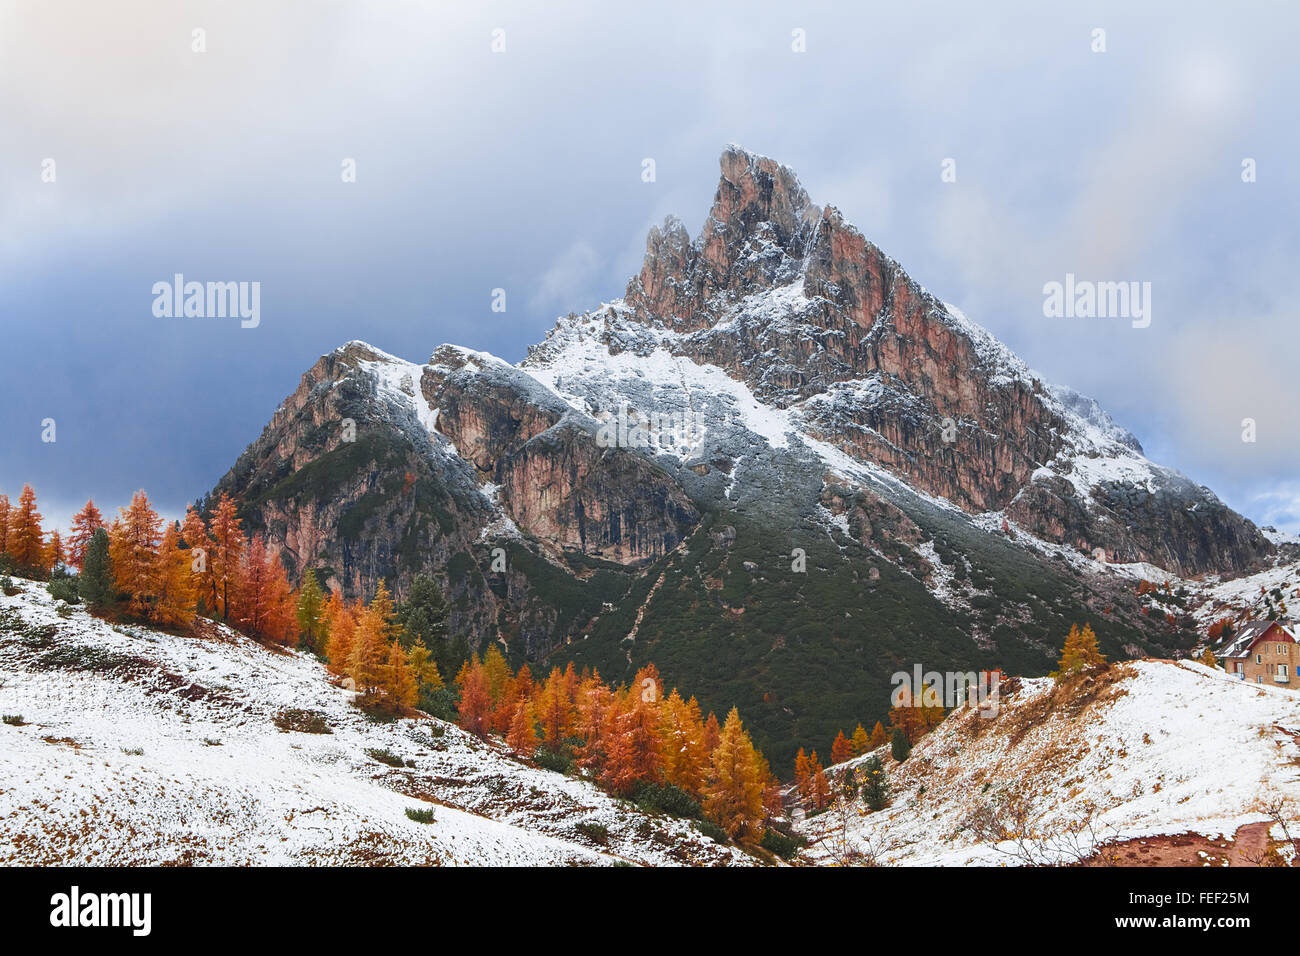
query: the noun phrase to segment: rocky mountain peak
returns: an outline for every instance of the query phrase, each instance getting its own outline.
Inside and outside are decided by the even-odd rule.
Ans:
[[[649,232],[642,271],[629,282],[625,298],[629,307],[643,321],[664,323],[678,330],[694,330],[710,326],[729,302],[796,280],[816,236],[821,209],[812,203],[793,170],[769,158],[730,144],[720,156],[720,179],[708,217],[698,237],[692,240],[681,221],[672,215]]]

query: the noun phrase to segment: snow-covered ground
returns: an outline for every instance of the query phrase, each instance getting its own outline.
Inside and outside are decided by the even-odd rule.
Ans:
[[[1144,660],[1121,665],[1118,679],[1071,691],[1046,678],[1020,681],[1020,688],[1002,699],[996,717],[982,717],[970,710],[956,711],[920,742],[901,766],[884,756],[893,798],[890,806],[876,813],[831,811],[808,819],[803,830],[819,842],[810,853],[827,861],[847,847],[872,856],[878,863],[908,865],[1010,865],[1029,862],[1072,862],[1101,844],[1165,834],[1233,835],[1242,825],[1270,820],[1269,805],[1281,806],[1295,836],[1300,834],[1300,693],[1244,683],[1197,663]],[[989,841],[989,832],[1025,832],[1021,840]]]
[[[17,580],[21,594],[0,598],[0,713],[23,721],[0,723],[0,864],[347,864],[536,865],[613,863],[743,865],[753,860],[736,849],[715,844],[687,822],[642,813],[586,782],[526,765],[451,725],[425,717],[376,724],[351,705],[351,693],[331,684],[323,667],[308,655],[269,649],[227,630],[214,628],[208,637],[176,636],[140,627],[116,627],[75,609],[64,619],[42,585]],[[274,719],[287,708],[315,711],[329,724],[329,734],[280,731]],[[405,763],[395,768],[366,753],[385,750]],[[434,823],[412,821],[406,811],[433,810]]]

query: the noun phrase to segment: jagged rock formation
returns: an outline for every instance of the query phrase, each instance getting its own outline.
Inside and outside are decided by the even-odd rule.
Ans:
[[[415,572],[436,573],[453,601],[453,626],[476,645],[497,638],[520,657],[572,656],[609,670],[659,654],[658,663],[704,672],[716,641],[751,641],[729,671],[704,680],[703,696],[748,700],[760,733],[798,740],[807,711],[871,714],[893,661],[1045,668],[1070,621],[1097,614],[1103,645],[1177,651],[1191,636],[1147,620],[1092,555],[1101,550],[1109,562],[1149,562],[1181,575],[1248,571],[1273,549],[1265,536],[1206,489],[1143,458],[1141,446],[1087,397],[1044,383],[991,335],[925,290],[833,209],[814,206],[789,168],[729,146],[709,217],[696,239],[673,217],[649,233],[643,266],[620,300],[562,320],[517,368],[483,353],[442,345],[422,367],[354,341],[318,361],[217,488],[240,497],[248,522],[285,548],[293,572],[312,565],[349,594],[369,594],[382,575],[401,593]],[[791,670],[824,667],[831,693],[789,699]],[[916,639],[877,626],[924,629]],[[343,421],[355,423],[355,441],[344,439]],[[699,687],[699,673],[673,677]]]

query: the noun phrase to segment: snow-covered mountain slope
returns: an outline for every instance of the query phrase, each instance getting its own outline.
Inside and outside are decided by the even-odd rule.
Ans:
[[[1181,577],[1252,573],[1271,557],[1275,544],[1205,488],[1144,458],[1140,444],[1090,399],[1045,382],[986,330],[926,290],[832,208],[814,206],[791,169],[728,146],[710,213],[694,239],[675,218],[649,231],[643,265],[620,299],[561,319],[517,366],[483,352],[445,344],[417,365],[355,340],[321,358],[214,490],[237,498],[246,526],[283,548],[291,577],[314,566],[331,589],[366,598],[383,576],[399,598],[416,574],[432,574],[450,598],[452,629],[476,647],[499,640],[520,660],[576,659],[621,679],[652,658],[719,713],[741,703],[781,765],[801,743],[884,713],[890,660],[946,667],[999,666],[1031,675],[1048,671],[1071,624],[1090,619],[1111,656],[1179,656],[1196,643],[1189,616],[1151,618],[1131,597],[1128,577],[1107,568],[1151,566]],[[745,645],[740,677],[708,667],[711,644]],[[826,680],[819,695],[807,692],[809,667]]]
[[[1290,690],[1247,684],[1198,663],[1143,660],[1119,665],[1092,680],[1055,685],[1050,678],[1017,681],[1018,687],[1002,696],[996,717],[983,717],[970,708],[954,712],[919,743],[901,766],[881,750],[892,795],[890,806],[872,814],[859,804],[846,813],[838,809],[807,819],[802,829],[816,841],[811,856],[826,862],[856,851],[888,865],[1006,865],[1081,861],[1101,846],[1160,835],[1189,833],[1232,837],[1241,826],[1272,823],[1275,839],[1283,838],[1277,820],[1286,820],[1293,838],[1300,835],[1300,697]],[[835,776],[866,761],[862,758],[832,769]]]
[[[63,616],[41,585],[19,581],[20,594],[0,599],[0,768],[0,864],[527,864],[745,864],[753,861],[733,848],[720,846],[684,822],[643,814],[585,782],[525,765],[449,724],[427,718],[374,723],[350,704],[351,693],[331,684],[319,663],[303,654],[268,649],[222,627],[206,628],[204,637],[178,636],[142,627],[115,627],[74,608]],[[282,730],[276,725],[291,710],[301,711],[291,726],[305,726],[308,715],[328,726],[329,733]],[[432,824],[409,819],[408,811],[433,811]],[[590,834],[608,830],[603,843]]]

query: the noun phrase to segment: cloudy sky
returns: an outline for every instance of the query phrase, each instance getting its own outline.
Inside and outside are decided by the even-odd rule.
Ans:
[[[405,3],[0,0],[0,491],[35,484],[47,515],[63,520],[89,496],[115,507],[142,485],[170,513],[212,486],[319,355],[354,337],[419,362],[445,341],[519,360],[560,316],[617,297],[639,263],[648,226],[675,212],[696,233],[713,199],[721,147],[733,141],[793,166],[816,203],[833,204],[927,287],[994,332],[1045,377],[1094,396],[1141,439],[1150,457],[1199,479],[1257,522],[1300,532],[1300,296],[1297,289],[1300,130],[1294,120],[1300,13],[1281,4],[1103,3],[878,4],[477,2]],[[1151,282],[1151,323],[1043,317],[1043,286],[1070,273],[1087,280]],[[261,321],[155,318],[151,287],[178,272],[191,279],[260,281]],[[507,290],[507,312],[491,311],[493,288]],[[1257,441],[1242,442],[1242,419],[1255,419]],[[641,181],[642,159],[655,159],[656,182]],[[57,441],[42,442],[42,420],[55,419]],[[343,160],[355,160],[356,182],[342,182]],[[1242,182],[1244,160],[1254,160],[1256,182]],[[941,179],[944,160],[955,161],[956,182]]]

